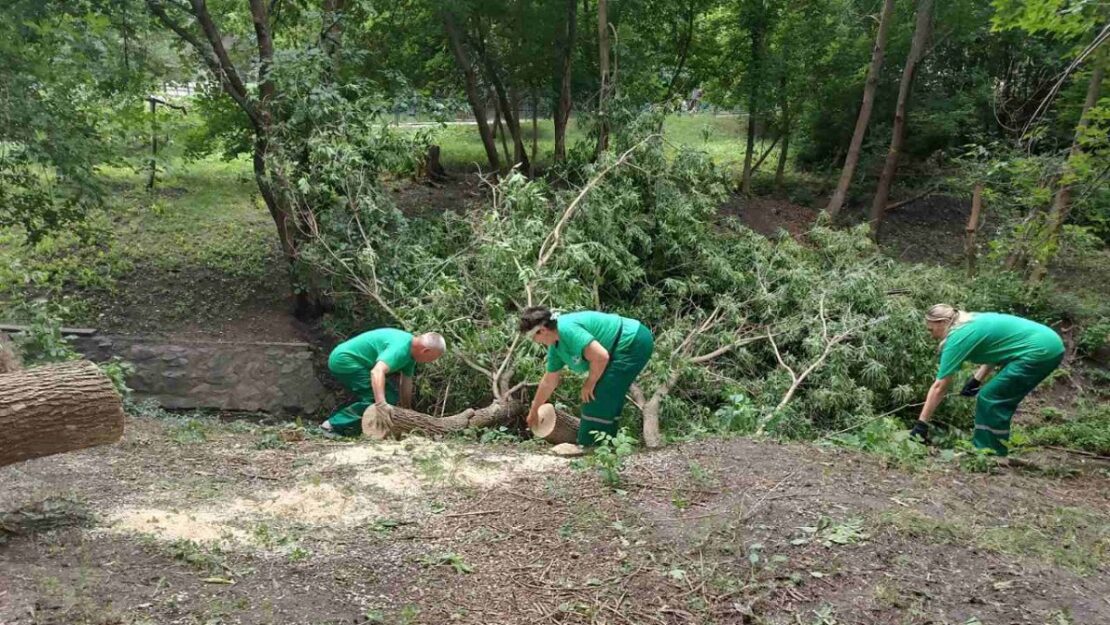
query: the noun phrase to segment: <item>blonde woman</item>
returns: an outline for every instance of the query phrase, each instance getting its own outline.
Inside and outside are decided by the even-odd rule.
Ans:
[[[938,304],[931,307],[925,314],[926,325],[932,337],[941,341],[939,371],[911,434],[923,440],[928,440],[928,422],[943,399],[954,375],[965,360],[980,365],[973,377],[963,388],[960,395],[977,396],[973,444],[980,449],[989,449],[1002,456],[1006,455],[1012,417],[1019,403],[1061,363],[1064,353],[1063,341],[1051,328],[1023,318],[1005,314],[964,312],[946,304]],[[983,382],[996,366],[998,370],[988,383]]]

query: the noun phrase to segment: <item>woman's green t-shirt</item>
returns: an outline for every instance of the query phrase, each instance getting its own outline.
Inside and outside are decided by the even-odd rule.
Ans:
[[[546,370],[550,372],[556,372],[566,367],[578,373],[585,373],[589,371],[589,363],[582,354],[589,343],[595,340],[606,350],[613,351],[613,344],[620,329],[620,343],[616,349],[624,348],[631,344],[640,328],[640,322],[634,319],[622,317],[618,315],[593,311],[583,311],[560,315],[556,321],[559,337],[559,341],[548,348]]]
[[[1063,342],[1053,329],[1039,323],[1012,315],[992,313],[974,313],[971,320],[950,332],[941,351],[940,362],[937,379],[943,379],[957,372],[964,361],[969,361],[975,364],[1002,365],[1019,359],[1043,359],[1055,357],[1064,352]]]

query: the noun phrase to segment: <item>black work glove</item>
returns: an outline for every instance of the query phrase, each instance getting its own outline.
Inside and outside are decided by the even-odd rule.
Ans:
[[[960,392],[960,395],[966,397],[975,397],[983,384],[977,379],[972,377],[964,386]]]
[[[924,444],[929,444],[929,426],[926,422],[918,420],[910,431],[910,437],[915,439]]]

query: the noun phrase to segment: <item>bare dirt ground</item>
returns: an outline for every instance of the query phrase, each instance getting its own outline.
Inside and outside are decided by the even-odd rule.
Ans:
[[[1084,465],[1046,475],[1010,468],[988,476],[939,467],[914,473],[884,466],[874,458],[826,447],[733,439],[692,442],[634,456],[624,472],[623,491],[611,491],[590,471],[578,470],[532,443],[478,445],[461,441],[337,442],[310,438],[283,442],[281,430],[197,420],[130,418],[124,440],[117,445],[0,468],[0,513],[5,513],[0,548],[0,624],[420,623],[792,624],[909,623],[970,623],[1110,623],[1110,476],[1105,468]]]

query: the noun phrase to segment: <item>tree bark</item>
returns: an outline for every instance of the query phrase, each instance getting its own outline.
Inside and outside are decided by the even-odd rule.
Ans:
[[[0,466],[31,459],[116,442],[122,436],[124,424],[122,400],[109,379],[91,362],[82,361],[42,367],[0,375]]]
[[[457,64],[464,75],[465,91],[475,119],[483,146],[485,150],[490,168],[495,171],[500,171],[501,165],[500,159],[494,138],[489,125],[483,98],[479,96],[479,90],[477,77],[472,64],[461,42],[461,36],[458,25],[453,14],[450,10],[445,10],[442,15],[443,22],[452,54]]]
[[[610,132],[607,107],[609,95],[609,71],[610,53],[607,8],[607,0],[598,0],[597,12],[598,16],[598,34],[599,84],[598,117],[599,121],[598,128],[598,138],[595,155],[599,155],[608,149]]]
[[[884,57],[886,44],[894,11],[894,0],[884,0],[870,65],[864,88],[863,99],[846,159],[835,191],[826,209],[829,217],[837,217],[844,203],[860,156],[862,145],[868,126],[874,102],[877,85]]]
[[[558,76],[559,90],[558,102],[553,112],[554,132],[554,151],[553,160],[557,163],[566,160],[566,132],[573,103],[571,92],[571,83],[576,35],[577,7],[577,0],[566,0],[566,12],[561,64]]]
[[[870,219],[870,231],[873,239],[878,240],[891,188],[896,172],[905,136],[906,114],[910,95],[917,68],[924,55],[931,34],[934,0],[919,0],[914,33],[906,63],[901,78],[890,145],[872,205]]]
[[[971,213],[966,228],[965,246],[967,273],[969,278],[974,277],[976,273],[977,249],[977,236],[980,220],[982,201],[982,194],[984,185],[980,182],[975,185],[973,192]]]
[[[519,165],[526,172],[529,168],[528,158],[524,147],[517,106],[506,85],[499,67],[491,55],[484,41],[485,33],[479,33],[475,43],[489,82],[493,89],[500,117],[504,121],[513,140],[512,166]],[[506,144],[505,129],[501,128],[502,142],[506,160],[511,159]]]
[[[1035,284],[1041,281],[1047,273],[1048,265],[1056,253],[1061,232],[1070,212],[1073,169],[1073,160],[1078,158],[1082,153],[1081,139],[1085,129],[1089,123],[1088,112],[1098,101],[1103,80],[1106,53],[1097,53],[1088,86],[1086,96],[1076,128],[1075,137],[1062,173],[1058,188],[1048,220],[1048,229],[1045,246],[1049,255],[1037,264],[1029,278],[1030,282]]]

